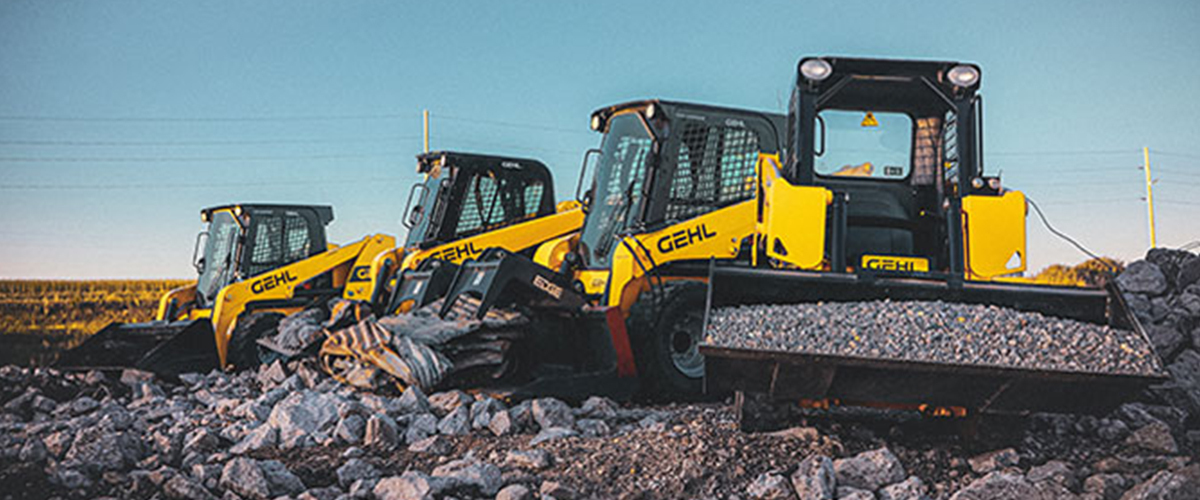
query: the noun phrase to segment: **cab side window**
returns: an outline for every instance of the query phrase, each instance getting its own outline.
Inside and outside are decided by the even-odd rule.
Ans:
[[[669,198],[665,215],[666,219],[676,221],[689,219],[738,202],[752,198],[754,194],[755,167],[759,151],[759,137],[754,131],[744,128],[711,125],[696,121],[686,121],[682,128],[675,173],[671,181]]]

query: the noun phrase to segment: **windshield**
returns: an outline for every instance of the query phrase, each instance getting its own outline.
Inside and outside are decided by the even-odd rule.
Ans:
[[[641,193],[646,175],[646,166],[653,142],[639,115],[634,113],[627,113],[613,117],[601,146],[601,156],[595,172],[590,210],[581,233],[581,243],[591,267],[607,267],[616,234],[626,228],[629,220],[639,212],[643,201]]]
[[[420,189],[418,193],[420,197],[415,203],[409,215],[418,219],[408,232],[405,243],[405,247],[414,247],[434,237],[436,235],[429,235],[430,220],[435,217],[435,213],[438,208],[436,202],[438,193],[441,183],[441,167],[427,174],[423,183],[426,189]]]
[[[218,291],[231,281],[236,258],[238,237],[240,233],[240,227],[230,212],[226,211],[219,211],[212,214],[212,219],[209,225],[207,238],[201,262],[202,266],[197,285],[197,294],[202,304],[211,304],[215,301]]]
[[[824,176],[900,180],[908,176],[910,165],[913,123],[911,118],[904,113],[849,111],[828,109],[820,112],[819,116],[825,123],[824,153],[816,158],[816,173]]]

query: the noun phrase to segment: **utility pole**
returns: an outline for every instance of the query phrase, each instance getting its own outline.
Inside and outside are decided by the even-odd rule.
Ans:
[[[1146,191],[1146,196],[1148,211],[1149,235],[1151,248],[1156,248],[1156,240],[1152,186],[1152,179],[1149,152],[1148,147],[1143,147],[1144,161],[1143,169],[1145,173]]]
[[[430,151],[429,142],[429,111],[427,110],[423,110],[424,138],[424,152],[427,153]]]

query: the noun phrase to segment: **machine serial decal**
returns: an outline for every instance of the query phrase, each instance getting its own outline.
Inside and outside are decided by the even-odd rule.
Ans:
[[[657,241],[657,247],[660,252],[665,254],[694,244],[716,236],[717,233],[709,231],[705,224],[700,224],[692,228],[680,230],[662,237]]]
[[[254,282],[251,286],[251,291],[255,294],[259,294],[273,289],[285,284],[297,281],[297,278],[291,275],[290,271],[284,271],[279,273],[265,277]]]
[[[556,299],[561,299],[563,288],[547,280],[541,276],[535,276],[533,280],[533,285],[542,290]]]

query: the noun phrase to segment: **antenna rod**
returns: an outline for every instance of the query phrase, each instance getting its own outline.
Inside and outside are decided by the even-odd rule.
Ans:
[[[1146,196],[1148,211],[1150,246],[1152,248],[1156,248],[1156,238],[1154,212],[1152,189],[1152,179],[1149,152],[1148,147],[1143,147],[1144,161],[1143,169],[1145,173],[1146,191]]]

